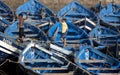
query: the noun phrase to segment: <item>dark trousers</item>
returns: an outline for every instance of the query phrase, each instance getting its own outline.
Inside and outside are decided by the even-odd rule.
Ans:
[[[24,32],[24,28],[22,27],[20,28],[19,29],[19,38],[22,38],[24,36],[25,38]]]

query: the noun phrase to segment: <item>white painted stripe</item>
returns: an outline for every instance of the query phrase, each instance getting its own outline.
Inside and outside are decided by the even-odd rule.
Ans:
[[[78,28],[82,28],[81,29],[85,27],[86,26],[81,26]]]
[[[96,24],[92,21],[90,19],[86,18],[87,21],[93,25],[96,26]]]
[[[1,51],[8,54],[16,56],[18,56],[12,52],[11,52],[7,50],[5,50],[5,49],[0,47],[0,51]]]
[[[32,43],[29,43],[25,49],[23,51],[19,59],[20,62],[24,62],[25,54],[30,48],[34,46],[34,43],[30,42]]]
[[[55,45],[51,44],[50,43],[50,48],[54,49],[55,50],[63,53],[69,55],[73,52],[71,51],[69,51],[65,49]]]
[[[91,28],[86,25],[85,24],[85,28],[89,30],[93,30]]]
[[[1,46],[7,49],[12,51],[13,52],[17,53],[21,53],[21,50],[19,50],[16,48],[0,40],[0,46]]]
[[[63,64],[65,63],[56,58],[52,56],[51,55],[51,59],[52,59],[59,63]]]
[[[91,28],[86,25],[78,27],[81,28],[85,28],[89,30],[92,30],[92,28]]]
[[[97,25],[94,23],[94,22],[87,18],[83,18],[85,19],[80,19],[74,22],[75,24],[86,20],[88,22],[95,26]]]
[[[75,24],[81,22],[85,20],[84,18],[82,19],[80,19],[74,22]]]
[[[49,22],[45,22],[47,23],[44,23],[36,26],[40,28],[41,27],[45,26],[49,24]]]
[[[39,46],[39,45],[36,44],[35,47],[44,52],[50,54],[48,55],[52,55],[52,52],[49,51],[44,48]]]
[[[30,42],[32,43],[29,43],[25,49],[23,50],[22,55],[24,55],[30,48],[34,46],[34,43]]]

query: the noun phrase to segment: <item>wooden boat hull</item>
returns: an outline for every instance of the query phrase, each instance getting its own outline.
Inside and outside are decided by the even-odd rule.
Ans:
[[[13,22],[14,20],[14,13],[12,9],[8,6],[6,5],[8,4],[3,3],[5,2],[0,1],[0,16],[1,16],[10,22]]]
[[[101,26],[97,26],[97,27],[93,29],[94,30],[90,32],[91,39],[92,37],[93,39],[93,40],[97,42],[99,44],[107,46],[115,46],[119,36],[118,34],[119,33],[115,31],[105,27]]]
[[[41,45],[34,43],[29,43],[31,44],[27,44],[29,45],[24,49],[19,58],[20,65],[20,69],[22,69],[22,71],[27,71],[25,72],[29,75],[35,74],[36,75],[40,74],[38,75],[49,75],[62,74],[67,75],[71,74],[69,75],[79,74],[81,73],[83,75],[91,75],[91,73],[90,73],[86,70],[82,69],[84,68],[77,67],[77,65],[76,65],[70,61],[68,60],[58,52],[58,53],[53,52],[52,50],[48,50],[44,47]],[[32,52],[32,57],[30,53]]]
[[[69,22],[67,22],[68,28],[67,37],[66,35],[67,45],[69,46],[67,46],[69,49],[72,48],[70,49],[75,48],[76,45],[79,49],[79,44],[81,43],[85,43],[89,45],[93,45],[91,40],[89,38],[87,33],[73,24]],[[49,37],[53,44],[54,43],[55,43],[61,46],[63,46],[63,42],[61,40],[61,36],[62,34],[61,29],[62,31],[62,26],[60,22],[57,23],[50,28],[48,32],[48,35]]]
[[[64,18],[65,18],[69,21],[73,22],[86,17],[93,21],[97,20],[96,19],[96,17],[94,13],[90,10],[82,5],[78,2],[74,0],[73,2],[72,0],[72,2],[68,4],[64,7],[58,11],[57,16]]]
[[[120,26],[120,15],[119,17],[120,11],[119,10],[120,6],[114,3],[110,3],[106,6],[108,7],[105,7],[100,11],[99,16],[102,21],[102,22],[107,24],[107,26],[111,26],[116,27]]]
[[[47,40],[47,37],[43,31],[34,26],[26,23],[24,23],[24,35],[25,35],[25,38],[33,38],[34,39],[44,40],[45,41]],[[16,39],[19,37],[19,27],[18,27],[18,21],[17,21],[7,28],[5,31],[6,35],[12,36],[11,38]],[[13,36],[15,36],[13,37]]]
[[[28,2],[24,3],[24,4],[19,6],[17,9],[17,15],[23,12],[28,13],[28,21],[29,19],[28,23],[31,22],[29,23],[34,22],[40,22],[40,21],[42,18],[44,12],[46,18],[47,17],[53,17],[54,15],[53,11],[46,6],[39,2],[40,1],[34,0],[29,0]],[[23,8],[24,8],[24,9],[23,10]]]
[[[91,47],[85,47],[85,46],[81,48],[79,52],[78,54],[77,52],[76,59],[76,63],[80,66],[85,68],[94,74],[100,75],[98,74],[101,73],[107,73],[105,74],[110,73],[112,74],[112,73],[115,74],[113,73],[118,73],[119,72],[120,64],[119,60],[115,59],[116,58],[110,57],[110,56],[103,53],[98,50],[95,49]]]

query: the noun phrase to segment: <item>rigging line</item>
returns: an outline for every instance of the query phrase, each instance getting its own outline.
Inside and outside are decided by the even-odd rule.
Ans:
[[[1,65],[0,63],[0,66],[4,65],[8,60],[7,58]]]
[[[0,70],[0,75],[9,75],[6,73],[2,70]]]

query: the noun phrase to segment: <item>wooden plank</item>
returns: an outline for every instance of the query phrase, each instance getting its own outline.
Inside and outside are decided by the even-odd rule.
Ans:
[[[17,53],[21,53],[22,50],[20,50],[13,46],[6,43],[7,42],[2,42],[5,40],[1,41],[0,42],[0,46],[1,46],[13,52]],[[13,43],[11,42],[10,42],[11,44]]]
[[[36,26],[40,28],[41,27],[43,27],[49,24],[49,22],[45,22],[47,23],[39,24]]]
[[[56,62],[56,61],[49,59],[33,59],[29,60],[24,60],[24,62],[44,62],[51,63]]]
[[[103,63],[107,61],[103,60],[76,60],[79,61],[81,63]]]
[[[37,67],[31,69],[34,70],[67,70],[67,68],[58,68],[60,67],[54,68],[47,68],[41,67],[43,68]]]
[[[65,49],[53,44],[50,44],[50,48],[54,49],[55,50],[59,51],[67,55],[69,55],[73,52],[71,51],[65,50]]]
[[[99,73],[99,75],[120,75],[120,73]]]
[[[24,29],[24,32],[26,32],[33,31],[31,30],[27,28],[28,29]],[[19,29],[16,31],[14,32],[19,32]]]
[[[120,70],[120,68],[116,69],[112,68],[87,68],[87,70]]]
[[[73,75],[73,73],[71,72],[69,73],[46,73],[42,75]]]
[[[35,37],[39,35],[37,34],[25,34],[25,35],[26,38],[31,37]],[[15,36],[18,38],[20,36]]]

